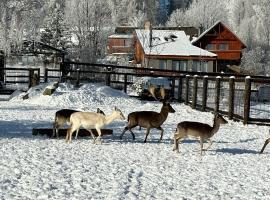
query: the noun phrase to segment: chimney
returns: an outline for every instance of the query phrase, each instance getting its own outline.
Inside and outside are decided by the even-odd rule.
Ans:
[[[149,46],[151,49],[152,45],[152,41],[153,37],[152,30],[152,25],[150,21],[148,19],[144,24],[144,26],[145,30],[149,30]]]
[[[150,30],[151,24],[152,23],[148,20],[146,20],[144,24],[144,29],[146,30]]]

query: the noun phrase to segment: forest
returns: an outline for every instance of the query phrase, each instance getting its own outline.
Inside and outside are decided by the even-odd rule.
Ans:
[[[187,1],[181,0],[183,7],[176,9],[172,7],[170,15],[166,16],[165,22],[160,23],[159,0],[104,0],[100,1],[86,0],[1,0],[0,5],[0,50],[4,52],[8,55],[12,48],[19,48],[23,40],[37,40],[61,49],[67,51],[72,58],[77,58],[83,61],[94,62],[99,58],[105,57],[107,39],[110,34],[113,34],[116,26],[130,26],[143,27],[145,20],[150,20],[154,26],[194,26],[205,30],[213,25],[216,21],[221,20],[248,46],[243,54],[241,67],[256,74],[270,74],[270,14],[269,16],[270,7],[269,0],[255,0],[251,1],[243,0],[195,0]]]

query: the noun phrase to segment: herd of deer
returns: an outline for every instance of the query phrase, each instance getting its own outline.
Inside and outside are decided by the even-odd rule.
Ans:
[[[73,132],[76,131],[75,139],[77,139],[79,129],[82,127],[89,131],[93,139],[93,142],[97,144],[101,144],[101,130],[104,126],[109,124],[115,120],[124,120],[125,118],[121,110],[115,107],[110,115],[106,115],[103,111],[98,108],[96,112],[84,112],[75,110],[65,109],[60,110],[55,113],[55,120],[53,124],[53,137],[58,137],[58,130],[66,123],[71,124],[67,131],[66,138],[66,142],[70,143],[71,141]],[[212,144],[211,138],[219,129],[220,125],[228,123],[220,114],[215,114],[213,121],[213,126],[206,124],[198,122],[185,121],[178,123],[174,137],[174,142],[173,151],[179,152],[179,142],[183,139],[189,137],[194,137],[200,139],[200,153],[202,156],[202,152],[208,149]],[[165,121],[169,113],[175,113],[175,111],[170,104],[165,99],[160,100],[163,104],[160,112],[148,111],[139,111],[133,112],[128,115],[128,125],[124,129],[120,137],[120,140],[128,129],[132,135],[134,141],[135,139],[135,135],[132,130],[135,126],[146,128],[146,133],[144,143],[147,143],[147,138],[149,134],[151,129],[155,128],[161,131],[159,142],[162,140],[164,130],[161,126]],[[156,99],[155,94],[155,87],[151,86],[148,88],[151,95]],[[263,152],[266,146],[270,142],[270,138],[265,141],[265,143],[260,153],[264,153]],[[203,147],[203,141],[209,141],[209,145],[205,150]],[[91,129],[96,129],[98,136],[96,139]]]

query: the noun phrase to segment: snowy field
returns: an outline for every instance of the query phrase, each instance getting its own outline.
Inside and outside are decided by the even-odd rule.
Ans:
[[[232,121],[221,127],[218,133],[213,136],[213,145],[204,155],[200,157],[199,144],[195,139],[184,140],[180,145],[180,153],[178,154],[172,151],[171,139],[177,123],[185,120],[196,121],[212,124],[213,114],[198,112],[182,104],[173,103],[172,106],[177,112],[169,115],[163,126],[164,130],[164,140],[158,144],[159,131],[152,130],[146,144],[143,143],[145,129],[141,131],[135,127],[136,140],[132,141],[131,135],[127,132],[122,140],[118,139],[127,121],[116,121],[107,127],[114,130],[113,136],[103,137],[103,145],[95,145],[90,138],[83,138],[73,139],[71,144],[67,144],[64,139],[50,139],[44,136],[32,136],[32,128],[42,128],[51,127],[54,117],[54,113],[61,108],[68,108],[95,111],[98,106],[108,115],[114,105],[120,108],[126,117],[131,111],[144,110],[160,111],[162,104],[158,102],[144,102],[128,97],[124,93],[102,86],[91,84],[85,85],[78,89],[74,89],[70,84],[60,84],[60,86],[52,96],[43,96],[42,93],[45,86],[33,88],[29,91],[29,99],[23,101],[20,94],[8,101],[0,101],[0,148],[0,200],[45,199],[149,199],[270,199],[270,181],[269,177],[270,169],[270,145],[266,149],[264,154],[260,155],[258,153],[269,134],[269,127],[251,125],[245,126],[241,123]]]

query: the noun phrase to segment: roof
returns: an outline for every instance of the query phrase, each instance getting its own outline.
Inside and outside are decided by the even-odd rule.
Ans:
[[[61,54],[66,54],[66,52],[65,51],[54,47],[50,45],[44,43],[40,41],[30,40],[24,40],[20,49],[12,48],[11,50],[11,54],[15,55],[26,54],[56,54],[54,53]]]
[[[241,40],[234,32],[233,34],[233,31],[228,28],[223,22],[219,21],[216,22],[216,23],[206,30],[194,40],[193,39],[192,44],[194,44],[200,40],[210,31],[219,24],[221,24],[221,25],[235,36],[243,46],[245,49],[246,47],[246,46]]]
[[[114,35],[110,35],[109,38],[113,38],[124,39],[132,39],[133,37],[133,35],[131,34],[112,34]]]
[[[152,30],[152,46],[150,49],[150,38],[150,30],[138,29],[136,29],[136,34],[139,40],[146,55],[157,55],[162,56],[160,55],[175,56],[197,56],[212,57],[216,57],[217,55],[208,51],[202,49],[193,45],[192,45],[184,31],[170,30]]]

